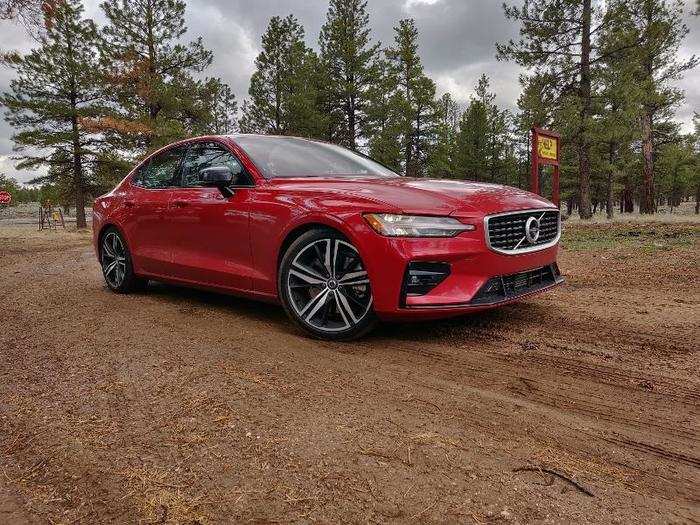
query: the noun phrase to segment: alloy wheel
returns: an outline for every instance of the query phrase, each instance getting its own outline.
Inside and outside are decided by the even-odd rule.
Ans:
[[[372,305],[372,297],[369,279],[358,252],[350,243],[336,238],[322,238],[309,243],[295,257],[288,272],[286,285],[292,308],[302,321],[317,330],[328,333],[345,331],[358,325],[368,314]]]
[[[116,232],[112,231],[104,236],[102,243],[102,249],[101,253],[103,273],[108,284],[113,288],[118,288],[123,284],[126,273],[126,252],[123,241]]]

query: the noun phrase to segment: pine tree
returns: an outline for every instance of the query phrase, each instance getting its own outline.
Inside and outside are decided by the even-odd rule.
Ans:
[[[39,47],[24,56],[13,55],[9,61],[18,74],[11,83],[10,92],[3,94],[0,101],[8,109],[6,119],[18,132],[12,137],[22,160],[17,167],[33,169],[41,167],[49,167],[49,179],[58,180],[69,187],[76,207],[77,228],[86,228],[85,208],[86,194],[90,192],[94,179],[94,171],[100,155],[100,140],[83,125],[84,121],[104,113],[102,81],[96,52],[98,37],[94,22],[81,18],[83,9],[79,0],[63,0],[54,14],[53,22],[39,40]]]
[[[678,53],[681,43],[688,33],[688,29],[682,21],[684,6],[682,0],[641,0],[633,2],[618,0],[612,4],[618,13],[619,26],[614,35],[616,47],[630,50],[617,58],[633,66],[633,82],[639,97],[639,116],[641,131],[640,135],[642,150],[643,174],[642,194],[640,204],[640,213],[654,213],[656,209],[654,170],[654,160],[658,141],[665,142],[663,129],[669,129],[669,122],[673,117],[673,110],[683,99],[683,92],[672,84],[679,79],[684,72],[696,66],[699,60],[694,56],[686,60],[678,60]]]
[[[487,170],[488,124],[488,113],[483,101],[473,97],[467,109],[462,115],[459,125],[459,130],[456,141],[455,168],[458,177],[478,181],[482,179]]]
[[[434,137],[437,112],[435,102],[435,83],[424,74],[422,63],[418,54],[417,29],[413,19],[403,19],[395,29],[395,40],[394,47],[387,49],[385,53],[390,65],[390,69],[396,80],[399,98],[397,102],[401,109],[402,117],[402,133],[403,165],[407,176],[420,176],[424,174],[428,149]]]
[[[386,60],[380,57],[377,62],[379,80],[368,88],[367,94],[368,102],[363,130],[363,134],[368,138],[369,156],[397,172],[401,172],[402,168],[401,134],[404,128],[403,107],[398,90],[397,79]]]
[[[455,174],[455,147],[459,123],[460,112],[457,104],[449,93],[445,93],[437,102],[437,121],[436,126],[435,141],[430,150],[427,170],[430,177],[441,178],[454,178]]]
[[[485,156],[486,168],[484,175],[488,174],[490,182],[500,182],[508,178],[505,170],[506,154],[510,141],[510,128],[511,114],[506,110],[501,110],[495,103],[496,95],[490,91],[490,78],[483,73],[477,83],[475,90],[475,97],[485,110],[486,116]]]
[[[276,16],[271,19],[265,32],[262,36],[262,51],[255,60],[256,70],[251,78],[249,93],[250,99],[244,103],[241,129],[246,132],[278,134],[282,135],[293,134],[308,136],[318,136],[323,132],[324,122],[317,109],[318,97],[318,78],[320,67],[318,56],[304,44],[304,30],[295,17],[290,15],[285,18]]]
[[[338,115],[341,120],[337,127],[340,131],[339,137],[335,137],[337,142],[352,149],[356,149],[364,124],[368,99],[368,89],[379,80],[376,60],[379,44],[371,44],[369,17],[366,10],[368,1],[356,0],[330,0],[326,21],[321,30],[319,39],[320,57],[327,74],[327,82],[328,98],[331,114]]]
[[[695,161],[693,173],[691,180],[691,189],[694,185],[695,191],[695,215],[700,214],[700,114],[695,111],[693,120],[695,133],[693,139],[694,157]],[[700,10],[700,4],[699,6],[699,12]]]
[[[0,0],[0,20],[10,20],[18,22],[24,26],[27,31],[35,37],[38,37],[43,29],[50,27],[52,23],[54,15],[62,0]],[[0,63],[3,59],[10,58],[10,55],[0,54]]]
[[[620,45],[618,33],[620,29],[618,23],[608,23],[601,31],[598,44],[604,58],[599,69],[599,77],[601,86],[595,111],[598,116],[595,123],[596,151],[601,160],[602,170],[606,175],[604,199],[607,219],[612,219],[614,214],[614,200],[615,186],[624,170],[624,166],[636,135],[640,92],[634,78],[634,68],[629,59],[627,49],[617,51]],[[609,3],[605,18],[618,18],[621,16],[619,3]],[[632,180],[623,180],[624,189],[620,199],[626,199],[629,207],[633,185]]]
[[[533,69],[537,76],[546,78],[552,89],[557,91],[554,99],[567,98],[577,106],[577,126],[573,138],[576,144],[579,168],[579,212],[582,219],[591,219],[591,198],[590,191],[591,169],[591,134],[594,91],[591,66],[601,58],[596,56],[593,40],[595,30],[601,28],[593,25],[599,14],[594,11],[591,0],[525,0],[522,7],[503,5],[506,18],[520,23],[520,40],[497,45],[499,59],[513,60],[522,66]]]
[[[201,103],[203,106],[203,114],[205,117],[201,131],[197,130],[194,133],[209,134],[230,134],[237,130],[237,119],[236,119],[238,104],[235,96],[230,87],[217,78],[209,78],[202,82],[201,91]]]
[[[212,62],[212,53],[204,48],[201,38],[185,44],[180,40],[187,31],[184,21],[185,5],[184,0],[116,0],[103,2],[101,6],[109,23],[104,29],[102,50],[105,64],[110,70],[110,91],[118,107],[117,114],[94,124],[114,136],[121,148],[129,147],[138,151],[147,151],[186,135],[192,125],[204,117],[196,111],[203,83],[194,81],[192,75],[204,71]]]

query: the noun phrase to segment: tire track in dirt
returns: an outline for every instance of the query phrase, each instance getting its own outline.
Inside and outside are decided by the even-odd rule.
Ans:
[[[42,508],[46,515],[67,520],[91,501],[98,513],[86,517],[158,521],[163,511],[148,515],[150,500],[177,491],[182,498],[160,500],[173,507],[198,504],[211,510],[213,519],[288,521],[408,521],[411,516],[434,522],[495,521],[506,504],[518,521],[688,523],[700,516],[698,489],[697,389],[675,357],[696,354],[684,333],[656,337],[653,312],[648,327],[605,319],[607,303],[585,318],[570,315],[574,307],[596,303],[587,285],[580,293],[560,293],[474,318],[432,324],[382,327],[377,334],[352,345],[324,343],[297,336],[278,308],[160,285],[142,296],[116,297],[106,293],[88,247],[53,251],[41,256],[48,269],[38,273],[27,253],[2,259],[0,274],[10,302],[1,317],[10,327],[0,341],[10,348],[0,369],[15,392],[3,409],[14,410],[26,395],[38,411],[13,419],[12,434],[28,435],[36,421],[48,416],[58,423],[42,449],[27,448],[13,458],[30,470],[55,444],[79,456],[49,463],[41,483],[57,494],[73,494]],[[536,475],[513,475],[512,468],[534,464],[547,466],[573,477],[594,491],[593,499]],[[33,310],[32,302],[44,304],[51,315],[39,322],[22,313]],[[641,340],[649,340],[649,354],[634,353]],[[104,436],[96,440],[87,432],[94,427]],[[668,355],[663,368],[650,365]],[[70,485],[77,474],[84,482]],[[616,342],[615,328],[625,336]]]

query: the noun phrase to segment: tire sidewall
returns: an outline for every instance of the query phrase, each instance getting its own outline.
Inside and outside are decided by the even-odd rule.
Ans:
[[[368,312],[359,323],[345,330],[338,332],[327,332],[319,330],[307,323],[298,316],[291,303],[286,284],[291,265],[298,253],[309,244],[322,239],[336,239],[341,240],[352,245],[348,239],[337,231],[330,229],[316,228],[303,234],[293,241],[284,254],[281,261],[278,273],[278,294],[281,302],[287,314],[300,329],[316,338],[320,339],[340,341],[352,340],[361,337],[373,329],[377,322],[377,318],[372,305]],[[358,253],[362,261],[362,256]]]
[[[99,251],[99,260],[104,280],[109,289],[116,293],[129,293],[138,289],[142,288],[145,283],[135,275],[130,250],[128,244],[123,234],[115,227],[112,226],[105,229],[100,238]],[[125,275],[119,287],[115,287],[109,282],[104,273],[104,267],[102,257],[103,243],[106,236],[112,232],[118,236],[124,247],[125,259]]]

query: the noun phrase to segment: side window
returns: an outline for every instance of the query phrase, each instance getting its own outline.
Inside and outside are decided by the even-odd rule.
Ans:
[[[202,185],[199,176],[200,170],[210,167],[224,165],[230,168],[234,176],[234,184],[247,184],[249,180],[246,175],[242,166],[235,156],[219,144],[210,142],[198,142],[190,145],[185,159],[183,173],[183,186],[188,187],[197,187]]]
[[[177,147],[164,152],[154,157],[145,165],[140,170],[134,178],[134,183],[139,186],[149,189],[159,189],[171,187],[179,185],[180,171],[181,164],[185,151],[185,147]]]

